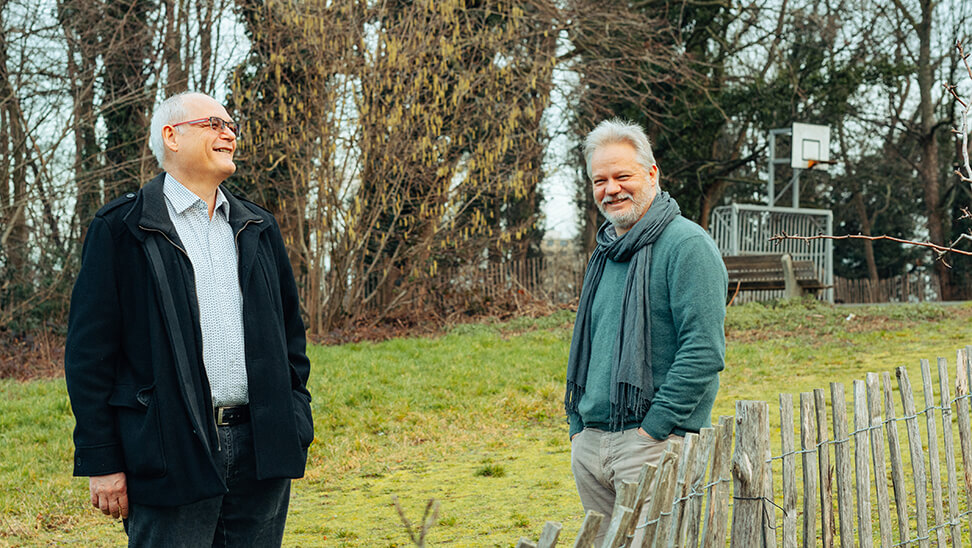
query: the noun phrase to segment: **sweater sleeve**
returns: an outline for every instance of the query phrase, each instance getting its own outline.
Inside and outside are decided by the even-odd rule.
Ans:
[[[718,387],[718,373],[724,369],[725,347],[724,325],[728,279],[724,264],[714,244],[706,234],[698,234],[685,239],[674,250],[665,270],[669,289],[669,300],[676,339],[676,348],[674,359],[661,386],[657,387],[651,406],[642,423],[642,428],[655,439],[665,439],[695,413],[704,399],[712,397],[713,390]]]
[[[568,412],[569,428],[569,439],[573,438],[574,435],[580,432],[584,429],[584,425],[583,420],[580,415],[576,412]]]

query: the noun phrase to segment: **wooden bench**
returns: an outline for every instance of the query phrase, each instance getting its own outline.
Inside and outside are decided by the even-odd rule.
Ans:
[[[830,287],[819,280],[815,265],[812,261],[793,261],[788,254],[771,254],[763,255],[724,256],[723,259],[727,269],[729,281],[728,287],[730,296],[741,291],[768,290],[784,290],[787,297],[799,296],[806,292],[813,292]]]

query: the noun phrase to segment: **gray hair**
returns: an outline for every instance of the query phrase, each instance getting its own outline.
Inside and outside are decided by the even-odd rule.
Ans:
[[[153,113],[150,124],[149,147],[161,168],[165,153],[165,147],[162,135],[162,129],[167,125],[180,121],[188,116],[184,101],[190,96],[209,96],[200,92],[185,91],[169,97],[157,106]],[[177,131],[184,132],[184,127],[178,127]]]
[[[620,118],[608,119],[598,124],[586,137],[584,141],[584,152],[587,174],[589,178],[592,176],[591,161],[594,152],[599,148],[606,145],[620,143],[626,143],[632,146],[636,152],[636,161],[649,173],[652,167],[656,164],[649,140],[642,127],[635,123]]]

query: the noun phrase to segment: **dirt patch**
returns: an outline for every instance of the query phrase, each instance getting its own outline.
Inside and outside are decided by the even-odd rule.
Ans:
[[[380,319],[369,317],[358,318],[349,326],[333,330],[321,336],[308,336],[313,343],[324,345],[333,345],[363,341],[378,342],[394,338],[433,336],[444,334],[461,324],[503,322],[516,318],[537,318],[547,316],[561,309],[576,309],[576,303],[564,305],[554,304],[537,299],[522,291],[501,302],[492,302],[489,311],[473,312],[466,310],[457,310],[442,314],[423,310]]]
[[[788,338],[796,336],[824,344],[843,334],[855,334],[882,331],[895,331],[926,323],[944,319],[972,320],[972,306],[937,306],[922,308],[906,305],[885,305],[881,306],[842,307],[824,307],[809,310],[797,318],[783,315],[769,317],[773,321],[759,322],[757,327],[740,328],[727,325],[726,332],[727,340],[746,343]]]
[[[0,331],[0,379],[9,378],[24,381],[40,378],[51,378],[63,376],[64,344],[64,337],[50,331],[40,331],[33,333],[20,333],[16,334],[5,331]]]

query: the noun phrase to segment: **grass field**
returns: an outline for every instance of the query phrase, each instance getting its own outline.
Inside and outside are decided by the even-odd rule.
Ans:
[[[429,546],[512,546],[520,536],[536,537],[547,518],[564,523],[563,537],[572,541],[583,517],[569,468],[568,428],[562,417],[563,377],[573,317],[566,311],[545,318],[462,325],[441,336],[310,348],[317,439],[312,446],[306,479],[295,482],[285,546],[332,546],[365,547],[410,546],[410,542],[391,501],[397,495],[409,519],[418,521],[428,498],[440,502],[439,520],[428,536]],[[849,390],[851,380],[904,365],[915,380],[919,358],[954,357],[956,349],[972,342],[972,305],[907,305],[859,307],[834,307],[795,301],[772,306],[750,305],[729,309],[727,366],[713,417],[732,414],[736,399],[766,400],[776,410],[779,392],[798,393],[839,381]],[[126,541],[120,525],[88,507],[86,479],[70,477],[72,449],[70,434],[73,423],[63,379],[26,382],[0,381],[0,546],[122,546]]]

